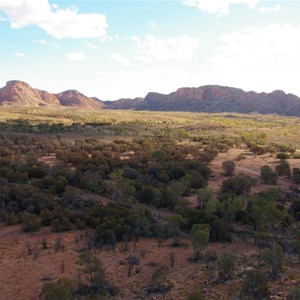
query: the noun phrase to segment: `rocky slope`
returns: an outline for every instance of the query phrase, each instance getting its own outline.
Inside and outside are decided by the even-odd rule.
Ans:
[[[16,81],[7,81],[6,86],[0,89],[0,105],[10,106],[27,107],[48,106],[53,107],[70,106],[74,107],[83,108],[94,109],[102,107],[102,102],[95,98],[91,98],[87,97],[80,93],[74,90],[67,91],[57,94],[53,94],[33,88],[25,82],[14,80]]]
[[[96,98],[91,98],[87,97],[79,92],[75,90],[69,90],[58,94],[54,94],[59,101],[62,106],[68,106],[86,108],[91,108],[95,109],[103,107],[102,106],[102,102],[100,101]]]
[[[20,81],[8,81],[6,86],[0,89],[0,105],[6,105],[22,107],[27,106],[74,107],[88,109],[97,109],[101,108],[114,109],[148,110],[155,111],[180,111],[203,112],[231,112],[246,113],[255,112],[265,114],[273,113],[281,115],[300,116],[300,98],[292,94],[287,94],[282,91],[278,90],[268,93],[246,92],[240,89],[213,85],[209,85],[196,88],[181,88],[167,95],[151,92],[147,94],[145,98],[126,99],[122,99],[115,101],[101,101],[96,98],[91,98],[86,96],[75,90],[70,90],[57,94],[53,94],[30,87],[27,83]]]
[[[106,107],[122,109],[148,110],[157,111],[180,111],[203,112],[233,112],[246,113],[255,112],[265,114],[273,113],[281,115],[300,116],[300,98],[294,95],[285,93],[278,90],[271,93],[266,93],[246,92],[240,89],[220,86],[215,86],[209,85],[197,88],[181,88],[174,92],[167,95],[151,92],[147,94],[143,101],[139,100],[121,100],[106,104]]]
[[[27,83],[20,81],[10,81],[6,83],[6,86],[0,89],[0,103],[3,105],[7,105],[30,106],[44,106],[49,105],[58,106],[59,102],[57,98],[51,94],[45,91],[41,91],[36,89],[31,88]]]

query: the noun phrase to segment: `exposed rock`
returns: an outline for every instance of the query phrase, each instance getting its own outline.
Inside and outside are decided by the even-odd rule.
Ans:
[[[27,83],[20,81],[7,81],[6,86],[0,89],[0,104],[5,105],[29,106],[42,106],[51,105],[55,106],[59,105],[58,99],[54,96],[46,92],[31,88]]]
[[[102,107],[102,103],[98,100],[95,99],[97,98],[90,98],[86,96],[75,90],[69,90],[58,94],[54,94],[59,101],[61,105],[66,106],[72,106],[84,108],[91,108],[93,109]]]
[[[70,106],[82,108],[88,108],[93,109],[102,107],[102,102],[96,98],[91,98],[87,97],[80,93],[72,90],[68,91],[55,95],[48,92],[32,88],[31,86],[24,82],[15,80],[13,81],[7,81],[6,86],[0,89],[0,105],[5,105],[23,107],[29,107],[48,106],[53,107]]]
[[[106,108],[113,109],[138,109],[140,105],[142,109],[143,101],[145,99],[141,98],[136,98],[134,99],[120,99],[116,101],[104,101],[103,103]]]
[[[252,91],[248,92],[235,88],[212,85],[208,85],[197,88],[181,88],[174,92],[167,95],[151,92],[147,94],[143,101],[140,99],[136,100],[125,100],[115,101],[111,103],[105,103],[106,108],[110,108],[159,111],[180,111],[203,112],[233,112],[246,113],[255,112],[265,114],[273,113],[281,115],[300,116],[300,98],[291,94],[286,94],[282,91],[277,90],[270,93],[257,93]]]
[[[293,116],[300,116],[300,98],[291,94],[287,94],[282,91],[278,90],[268,93],[246,92],[240,89],[213,85],[209,85],[196,88],[180,88],[176,91],[167,95],[153,92],[148,93],[145,98],[126,99],[122,99],[115,101],[100,101],[100,99],[88,97],[75,90],[70,90],[57,94],[53,94],[30,87],[27,83],[15,80],[7,82],[6,86],[0,89],[0,105],[6,105],[23,107],[24,106],[34,106],[75,107],[87,109],[97,109],[101,108],[114,109],[148,110],[153,111],[180,111],[203,112],[231,112],[246,113],[255,112],[265,114],[273,113],[275,114]]]

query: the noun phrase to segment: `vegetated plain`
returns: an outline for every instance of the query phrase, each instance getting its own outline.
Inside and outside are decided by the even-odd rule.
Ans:
[[[299,189],[300,177],[300,145],[299,118],[271,115],[224,113],[220,114],[107,110],[90,111],[63,109],[27,108],[21,109],[2,107],[0,115],[0,260],[0,299],[288,299],[299,299],[300,277],[299,265],[300,249],[300,193]]]

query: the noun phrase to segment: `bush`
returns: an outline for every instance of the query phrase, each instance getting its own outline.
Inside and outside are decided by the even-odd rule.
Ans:
[[[252,186],[255,186],[257,182],[256,179],[244,174],[240,174],[238,175],[227,179],[223,181],[221,189],[222,194],[223,193],[233,193],[239,195],[250,192]]]
[[[73,299],[72,294],[72,290],[74,286],[74,284],[72,280],[64,278],[60,278],[56,283],[49,283],[45,284],[43,288],[44,298],[46,300],[69,300]]]
[[[164,265],[163,265],[157,269],[153,271],[152,276],[152,281],[154,282],[158,282],[160,281],[168,274],[169,270],[170,270],[168,266]]]
[[[222,163],[222,167],[224,171],[224,173],[226,176],[230,176],[234,175],[236,165],[234,161],[231,160],[227,160]]]
[[[290,159],[290,155],[289,154],[284,152],[281,152],[277,154],[276,157],[277,158],[281,160],[283,160]]]
[[[289,163],[286,161],[281,162],[279,165],[278,164],[275,168],[276,172],[277,172],[278,176],[287,176],[289,178],[291,175],[291,169]]]
[[[262,271],[258,271],[257,270],[253,271],[250,271],[247,275],[242,285],[242,286],[240,294],[240,299],[246,300],[247,299],[255,299],[259,300],[266,299],[268,295],[268,278]]]
[[[274,172],[273,171],[268,165],[265,165],[260,168],[260,175],[262,179],[265,184],[276,184],[277,182],[278,177],[276,173]]]
[[[293,168],[293,173],[292,178],[295,184],[300,184],[300,168]]]
[[[26,232],[39,231],[39,230],[41,226],[41,221],[39,217],[34,214],[33,214],[26,212],[22,215],[21,219],[23,231]]]
[[[187,300],[205,300],[205,298],[201,292],[202,291],[196,290],[193,291],[188,295]]]
[[[289,294],[287,298],[287,300],[300,300],[300,288],[293,288]]]
[[[236,267],[237,259],[235,255],[233,253],[227,252],[226,254],[225,252],[219,260],[219,276],[225,280],[229,280],[233,278]]]

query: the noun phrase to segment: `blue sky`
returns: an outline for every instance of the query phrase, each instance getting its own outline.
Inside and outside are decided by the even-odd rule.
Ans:
[[[0,0],[0,86],[4,86],[6,81],[15,79],[25,81],[34,87],[47,90],[54,93],[69,89],[76,89],[89,96],[95,96],[104,100],[112,100],[120,98],[144,96],[150,91],[168,93],[185,86],[194,87],[210,84],[226,85],[251,90],[268,92],[278,89],[300,95],[299,73],[300,69],[300,1],[220,0],[179,0],[169,1],[83,0],[79,1],[29,0]]]

